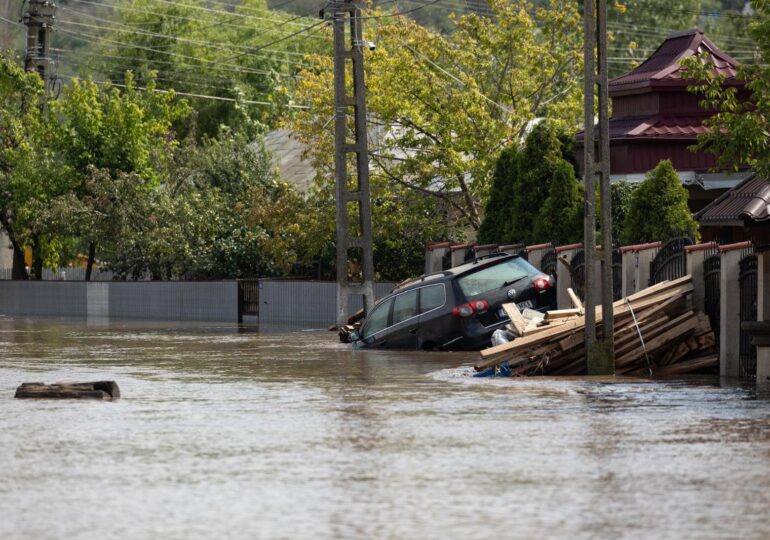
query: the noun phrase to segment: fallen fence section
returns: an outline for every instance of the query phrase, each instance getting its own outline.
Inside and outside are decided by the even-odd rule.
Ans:
[[[679,279],[662,282],[615,302],[613,306],[615,325],[615,374],[644,375],[676,375],[714,369],[719,365],[715,336],[707,316],[694,312],[691,301],[692,281],[689,275]],[[514,312],[510,331],[518,335],[513,341],[483,350],[475,367],[477,371],[491,370],[515,376],[528,375],[581,375],[587,372],[584,338],[585,316],[577,298],[573,309],[547,312],[542,320],[534,319],[525,324]],[[596,319],[601,320],[601,307],[596,307]],[[508,304],[506,309],[509,313],[516,310],[516,306]]]

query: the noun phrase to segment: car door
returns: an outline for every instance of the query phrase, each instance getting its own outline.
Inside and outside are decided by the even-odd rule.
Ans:
[[[417,341],[419,328],[418,289],[414,289],[398,294],[393,298],[393,302],[391,326],[386,333],[386,339],[388,341],[381,346],[397,349],[413,349],[417,347]]]

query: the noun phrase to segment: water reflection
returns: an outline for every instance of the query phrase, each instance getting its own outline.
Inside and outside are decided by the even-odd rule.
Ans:
[[[0,455],[5,466],[0,489],[0,538],[308,538],[610,538],[767,538],[770,468],[770,396],[767,391],[707,378],[652,381],[641,379],[472,379],[473,354],[354,351],[336,341],[335,333],[244,329],[229,325],[99,324],[0,318],[0,406]],[[124,398],[114,403],[34,402],[9,399],[21,381],[86,380],[112,378],[119,382]]]

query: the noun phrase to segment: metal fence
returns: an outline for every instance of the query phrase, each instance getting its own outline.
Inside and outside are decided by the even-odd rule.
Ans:
[[[650,286],[663,281],[679,278],[684,276],[686,272],[686,254],[684,248],[694,243],[692,239],[687,237],[680,237],[669,240],[663,245],[650,263],[650,273],[649,284]]]
[[[585,300],[585,278],[586,274],[585,263],[585,253],[582,248],[575,253],[570,261],[571,273],[571,287],[581,300]]]
[[[557,273],[557,265],[558,257],[555,249],[549,249],[542,257],[541,262],[541,266],[540,270],[544,273],[549,275],[555,278]]]
[[[84,281],[86,270],[83,268],[75,268],[68,267],[55,270],[44,268],[42,279],[44,281]],[[91,281],[112,281],[114,277],[113,272],[106,271],[94,270],[91,277]],[[0,268],[0,280],[12,280],[12,268]]]
[[[583,300],[585,299],[585,282],[586,276],[585,257],[585,253],[582,249],[577,251],[570,261],[571,270],[571,287],[579,297]],[[622,255],[619,250],[615,249],[612,253],[613,299],[618,300],[622,298]],[[554,273],[555,271],[555,262],[554,264]]]
[[[721,257],[718,252],[705,258],[703,262],[704,292],[704,309],[706,314],[709,318],[711,326],[714,331],[717,342],[719,341],[720,325],[720,288],[721,266]]]
[[[251,279],[249,280],[238,280],[238,302],[239,306],[238,313],[239,322],[243,322],[243,316],[259,317],[259,279]]]
[[[757,321],[757,292],[758,288],[757,273],[757,255],[749,251],[741,260],[739,264],[739,281],[740,321]],[[740,334],[739,359],[739,373],[742,378],[756,379],[757,347],[752,345],[749,334],[741,329]]]

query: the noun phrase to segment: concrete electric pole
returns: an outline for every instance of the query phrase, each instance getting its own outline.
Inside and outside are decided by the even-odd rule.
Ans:
[[[368,170],[368,154],[363,51],[365,45],[362,36],[362,24],[361,10],[353,0],[336,0],[330,5],[333,16],[334,55],[335,144],[336,214],[337,320],[338,327],[347,324],[349,296],[358,294],[363,297],[364,308],[367,314],[374,304],[371,203]],[[354,259],[360,261],[361,280],[351,280],[348,274],[350,261]],[[352,76],[352,95],[348,95],[346,76]]]
[[[27,10],[23,16],[23,22],[27,28],[26,52],[25,57],[25,70],[34,71],[38,73],[46,84],[48,84],[50,61],[49,49],[54,26],[56,6],[51,0],[28,0]]]
[[[606,0],[589,0],[584,3],[584,63],[585,89],[584,174],[585,206],[584,239],[585,261],[585,340],[589,375],[603,375],[614,374],[614,316],[613,312],[612,231],[610,179],[608,83],[607,66],[607,9]],[[595,274],[597,257],[596,240],[596,192],[595,188],[596,174],[600,181],[602,250],[601,255],[601,273],[602,337],[597,339],[595,309],[597,301]],[[594,136],[594,100],[597,86],[599,115],[598,138]]]

